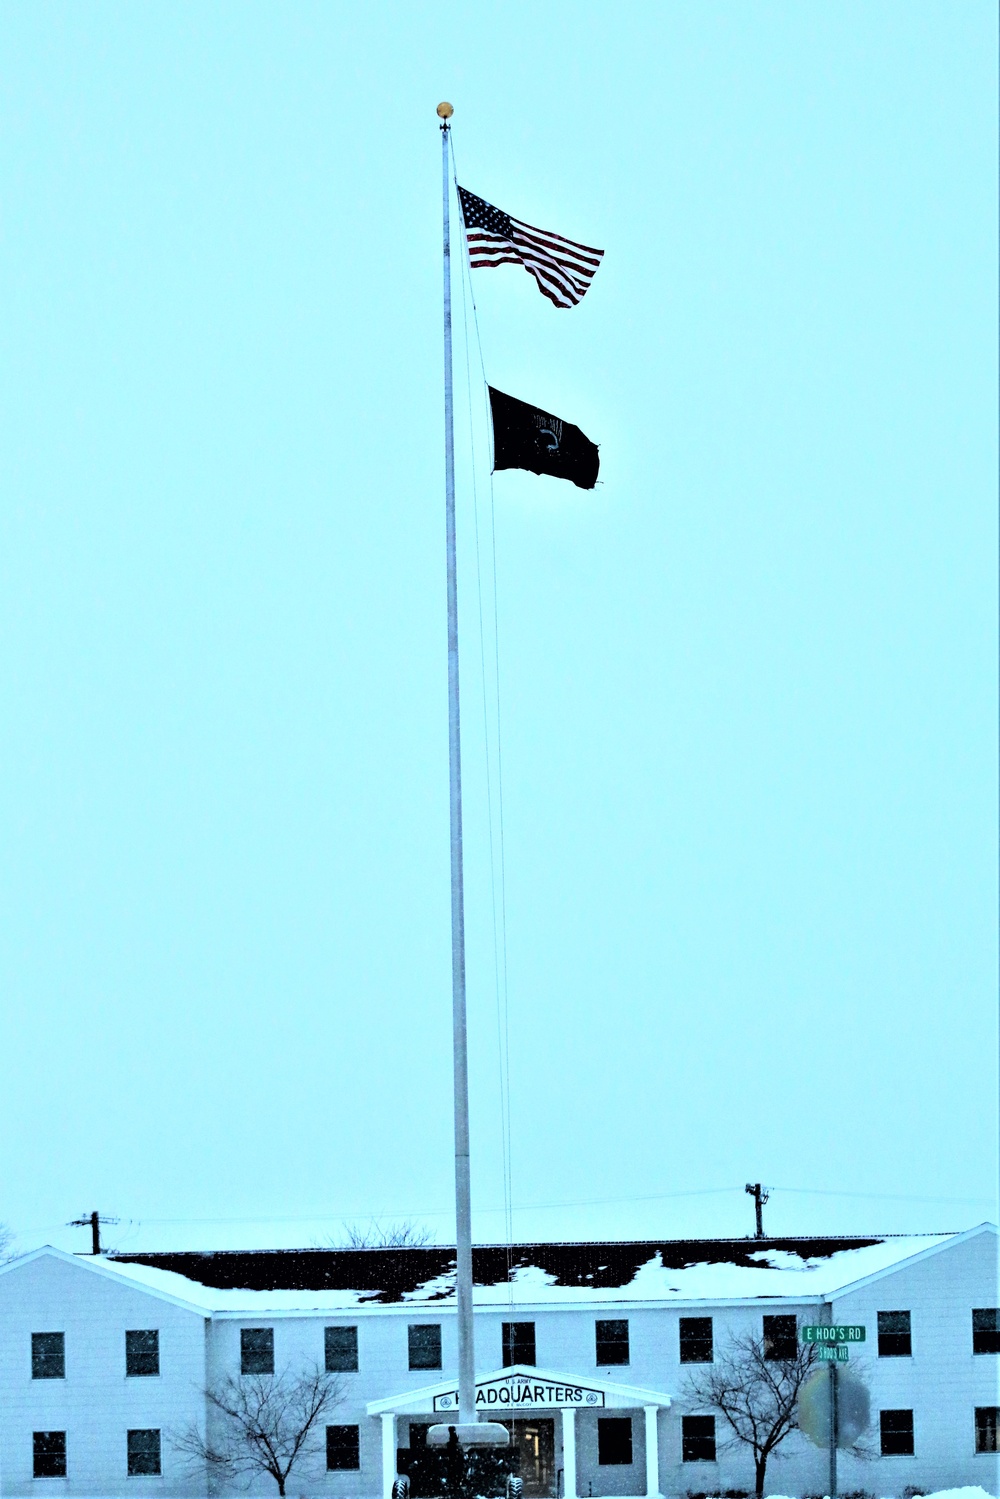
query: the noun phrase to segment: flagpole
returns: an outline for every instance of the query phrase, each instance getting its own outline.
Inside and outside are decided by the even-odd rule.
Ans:
[[[471,1201],[465,950],[462,806],[454,456],[451,279],[449,136],[452,105],[443,102],[436,110],[441,122],[442,160],[445,462],[447,579],[452,964],[456,1234],[456,1279],[459,1369],[459,1422],[464,1425],[476,1422],[474,1338],[473,1331]]]

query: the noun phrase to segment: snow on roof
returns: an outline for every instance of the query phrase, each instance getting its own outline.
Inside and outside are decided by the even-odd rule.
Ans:
[[[511,1288],[519,1305],[563,1307],[611,1304],[713,1302],[787,1298],[798,1302],[821,1298],[949,1242],[955,1234],[884,1238],[695,1240],[630,1243],[579,1243],[476,1247],[474,1251],[475,1301],[478,1306],[509,1305]],[[324,1249],[155,1253],[102,1256],[101,1265],[124,1279],[208,1311],[245,1313],[334,1312],[389,1305],[450,1309],[454,1298],[454,1250],[446,1246],[390,1249]]]

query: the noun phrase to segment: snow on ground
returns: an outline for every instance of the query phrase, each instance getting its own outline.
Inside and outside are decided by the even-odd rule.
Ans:
[[[924,1499],[996,1499],[996,1496],[991,1495],[979,1486],[969,1486],[959,1488],[933,1492],[924,1496]],[[766,1499],[793,1499],[793,1496],[773,1495],[768,1495]],[[708,1496],[708,1499],[715,1499],[715,1496]]]

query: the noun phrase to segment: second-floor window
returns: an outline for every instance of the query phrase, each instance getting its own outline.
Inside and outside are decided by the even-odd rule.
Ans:
[[[1000,1354],[1000,1308],[980,1308],[972,1310],[973,1354]]]
[[[595,1329],[596,1339],[596,1364],[601,1365],[628,1365],[630,1360],[629,1339],[629,1324],[627,1320],[597,1320]]]
[[[429,1369],[440,1369],[442,1365],[441,1340],[441,1324],[415,1324],[408,1327],[408,1346],[409,1366],[410,1370]]]
[[[31,1366],[33,1379],[42,1379],[65,1378],[65,1334],[61,1332],[44,1332],[31,1334]]]
[[[797,1320],[795,1315],[782,1315],[763,1316],[764,1354],[765,1360],[782,1361],[795,1359],[797,1352]]]
[[[504,1367],[519,1364],[534,1365],[536,1361],[535,1334],[535,1324],[531,1322],[503,1322],[502,1327],[502,1363]]]
[[[159,1375],[159,1355],[158,1330],[129,1330],[125,1332],[126,1377],[147,1377]]]
[[[327,1372],[357,1372],[359,1367],[358,1356],[358,1326],[327,1326],[325,1330],[325,1367]]]
[[[878,1357],[908,1357],[912,1355],[911,1325],[911,1313],[907,1310],[879,1311],[877,1315],[878,1341]]]
[[[245,1375],[274,1373],[274,1328],[243,1328],[240,1333],[241,1343],[241,1373]]]
[[[681,1317],[679,1321],[679,1357],[681,1363],[711,1363],[713,1359],[713,1333],[711,1317]]]

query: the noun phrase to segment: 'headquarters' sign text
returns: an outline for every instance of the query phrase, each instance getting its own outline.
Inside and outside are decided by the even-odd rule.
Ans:
[[[604,1406],[604,1392],[585,1387],[542,1380],[530,1380],[518,1377],[476,1384],[476,1409],[497,1409],[521,1407],[595,1408]],[[450,1391],[434,1397],[434,1410],[448,1412],[458,1410],[458,1391]]]

